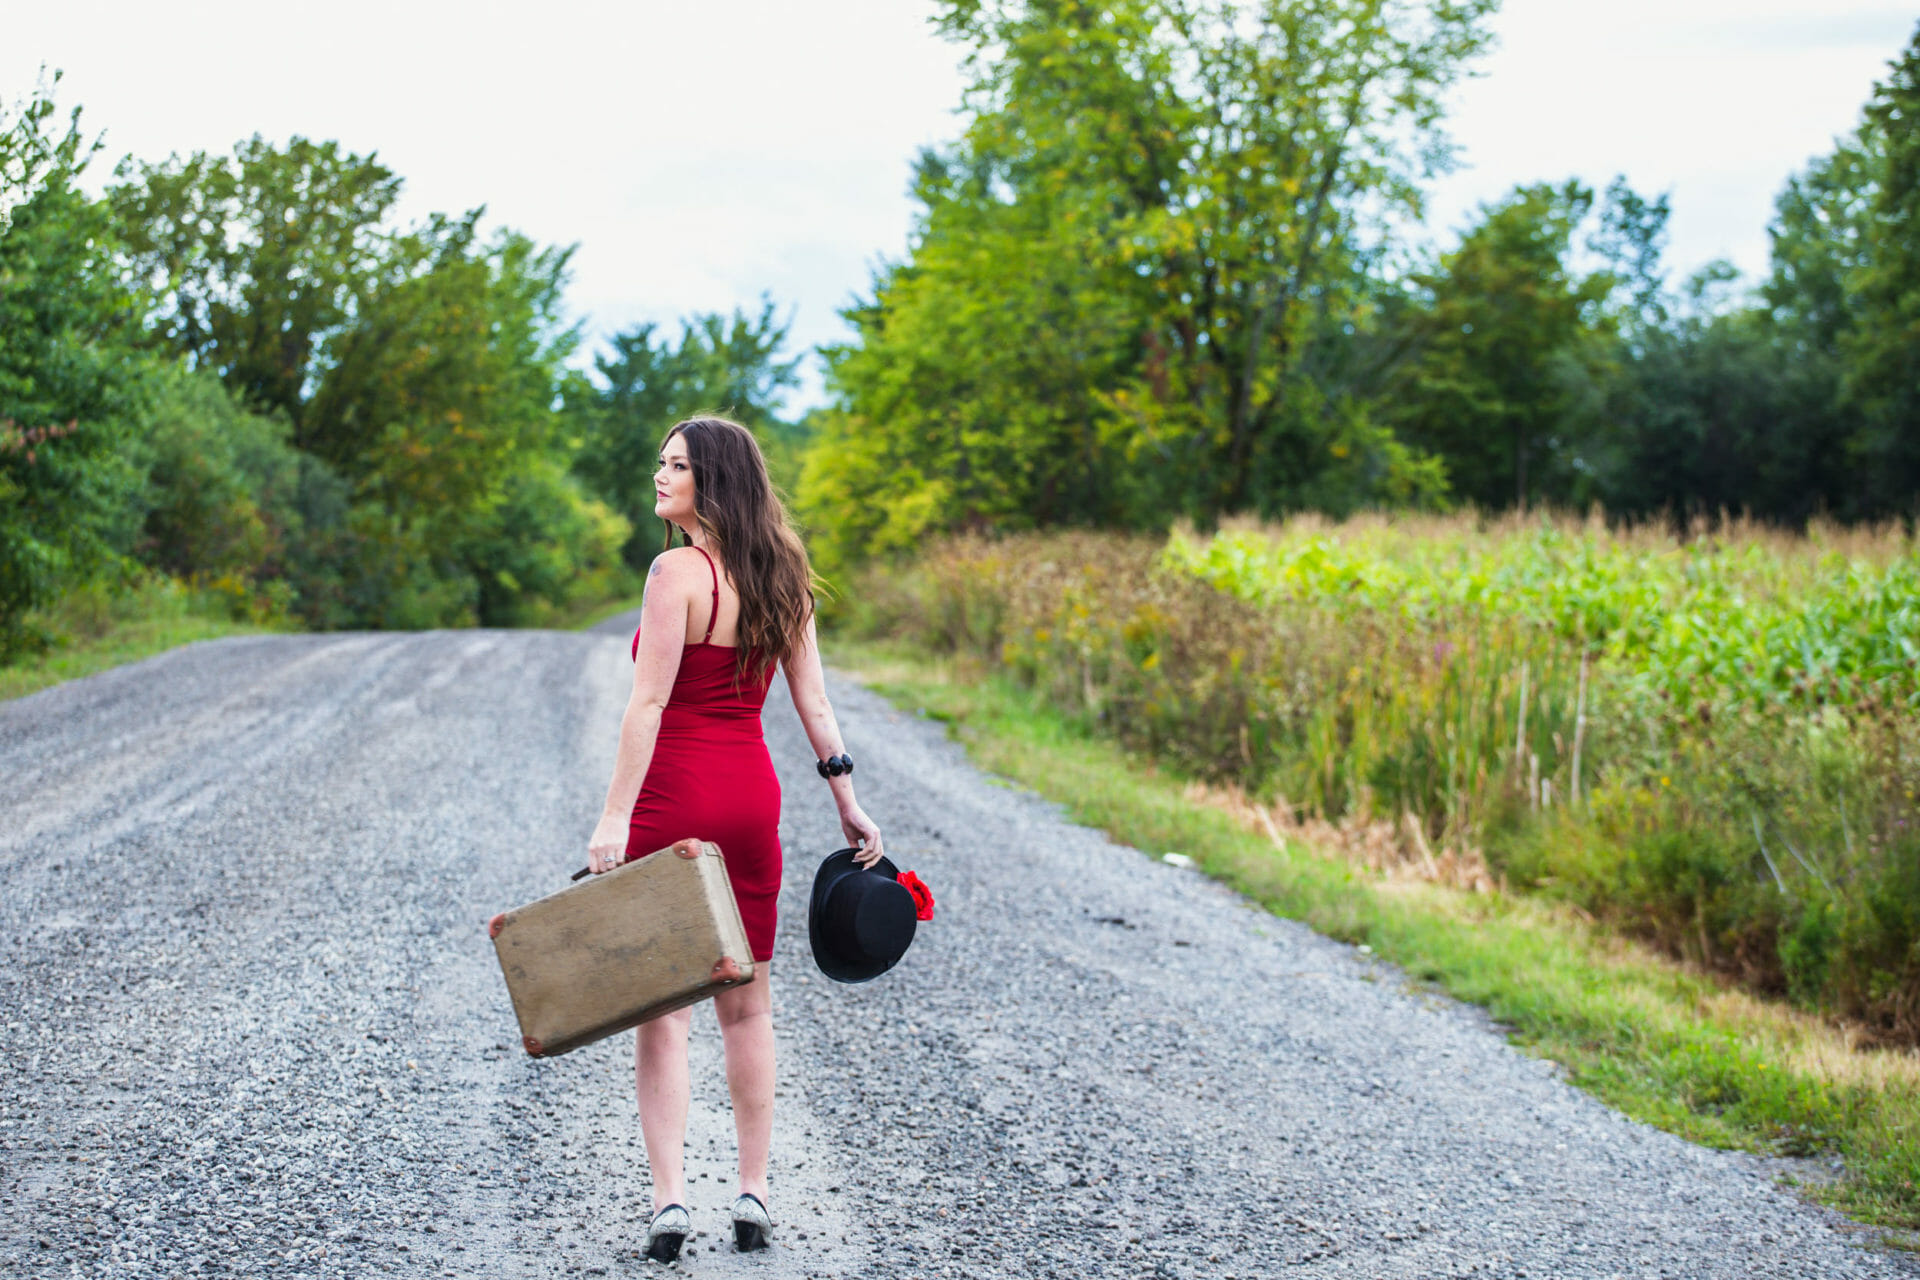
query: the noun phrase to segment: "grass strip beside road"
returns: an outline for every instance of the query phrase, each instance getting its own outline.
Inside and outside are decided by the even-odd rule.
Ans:
[[[126,594],[109,596],[102,592],[79,593],[34,618],[54,637],[51,649],[0,667],[0,701],[21,697],[61,683],[152,657],[176,647],[206,639],[283,632],[290,627],[234,620],[229,606],[174,583],[164,581],[145,584]]]
[[[1064,805],[1073,819],[1150,853],[1176,851],[1279,915],[1301,920],[1325,935],[1366,946],[1419,981],[1487,1009],[1527,1051],[1563,1064],[1572,1082],[1628,1115],[1709,1146],[1811,1158],[1799,1168],[1808,1193],[1890,1233],[1889,1241],[1912,1249],[1920,1219],[1920,1059],[1911,1053],[1856,1050],[1844,1030],[1675,964],[1549,904],[1379,876],[1291,839],[1277,841],[1219,808],[1194,801],[1186,781],[1071,725],[1005,677],[893,647],[842,641],[829,645],[832,661],[902,707],[944,720],[980,765]],[[1821,1176],[1838,1156],[1844,1171],[1832,1182]]]

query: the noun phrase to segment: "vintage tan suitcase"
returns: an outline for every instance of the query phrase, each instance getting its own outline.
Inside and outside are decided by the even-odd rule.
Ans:
[[[718,846],[688,839],[494,918],[488,924],[528,1053],[537,1057],[555,1056],[594,1042],[753,979],[755,965]]]

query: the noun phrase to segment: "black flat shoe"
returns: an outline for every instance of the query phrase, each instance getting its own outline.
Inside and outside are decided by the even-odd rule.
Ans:
[[[770,1243],[771,1221],[763,1202],[752,1194],[744,1193],[737,1197],[732,1207],[732,1218],[736,1247],[743,1252],[764,1248]]]
[[[690,1216],[684,1206],[674,1203],[663,1207],[654,1214],[648,1228],[646,1255],[654,1261],[671,1262],[678,1258],[685,1239],[691,1232]]]

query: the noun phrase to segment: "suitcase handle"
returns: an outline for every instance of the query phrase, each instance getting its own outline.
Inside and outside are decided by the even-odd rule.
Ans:
[[[671,851],[684,858],[692,859],[701,856],[703,843],[690,837],[676,842],[670,846]],[[570,881],[577,881],[593,873],[590,865],[577,870],[570,877]],[[631,859],[627,861],[638,861],[641,859]],[[627,865],[626,861],[617,865]]]

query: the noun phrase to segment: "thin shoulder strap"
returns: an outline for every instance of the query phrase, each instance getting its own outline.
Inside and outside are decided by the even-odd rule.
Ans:
[[[713,576],[712,599],[709,622],[702,644],[709,642],[717,619],[718,604],[719,600],[717,570],[710,556],[703,548],[696,547],[707,560],[711,572]]]

